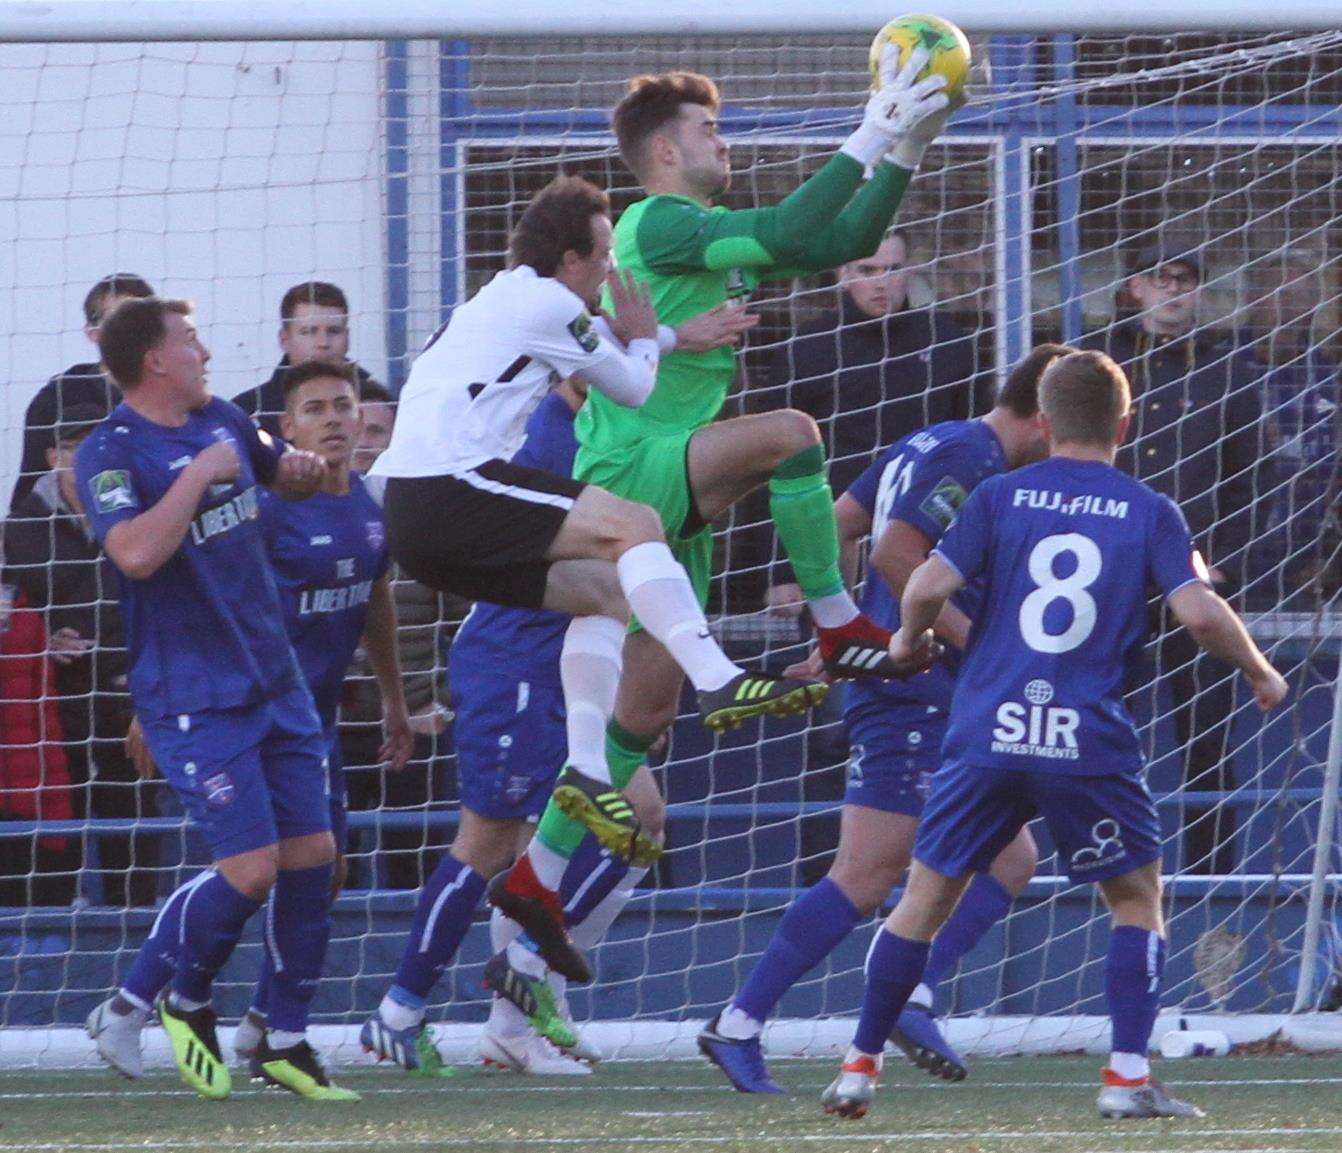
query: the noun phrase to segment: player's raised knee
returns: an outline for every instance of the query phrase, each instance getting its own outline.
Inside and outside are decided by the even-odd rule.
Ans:
[[[772,439],[775,445],[775,452],[780,463],[812,448],[823,450],[821,432],[815,419],[808,413],[794,409],[785,409],[770,414]]]
[[[617,498],[617,503],[611,523],[611,531],[617,554],[621,553],[640,544],[665,541],[665,533],[659,516],[650,506]]]

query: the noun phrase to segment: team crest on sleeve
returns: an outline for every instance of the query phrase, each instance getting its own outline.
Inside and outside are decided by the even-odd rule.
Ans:
[[[595,351],[599,344],[599,334],[593,329],[590,315],[584,310],[567,325],[567,329],[584,352],[590,353]]]
[[[366,521],[366,530],[369,547],[375,551],[381,551],[385,544],[385,527],[383,521],[376,519]]]
[[[920,505],[920,510],[945,531],[955,519],[959,509],[965,502],[969,493],[955,478],[948,476],[941,479]]]
[[[107,514],[123,509],[131,509],[139,507],[131,485],[129,473],[125,470],[115,469],[101,472],[92,477],[89,483],[90,491],[94,507],[98,513]]]

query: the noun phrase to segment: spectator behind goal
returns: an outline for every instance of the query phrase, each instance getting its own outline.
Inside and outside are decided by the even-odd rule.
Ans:
[[[279,418],[284,411],[284,379],[291,365],[314,361],[337,365],[352,364],[356,376],[360,400],[390,400],[390,394],[365,369],[349,360],[349,305],[343,290],[334,284],[322,281],[309,281],[292,286],[284,294],[280,306],[281,325],[277,336],[283,354],[271,377],[260,385],[236,395],[232,400],[264,430],[277,438],[281,437]]]
[[[1174,500],[1186,517],[1196,545],[1207,561],[1213,589],[1222,597],[1236,598],[1245,584],[1247,548],[1254,532],[1259,496],[1270,491],[1263,451],[1266,439],[1257,383],[1224,336],[1197,323],[1203,271],[1200,255],[1158,241],[1136,250],[1125,286],[1140,312],[1085,341],[1085,348],[1105,351],[1123,367],[1131,386],[1132,416],[1129,440],[1120,447],[1116,466]],[[1189,790],[1230,790],[1235,784],[1229,737],[1236,704],[1231,668],[1200,650],[1191,637],[1165,614],[1156,649],[1158,678],[1169,681],[1176,732],[1186,757],[1184,783]],[[1234,870],[1235,813],[1228,805],[1186,808],[1182,868],[1194,873],[1226,873]]]
[[[68,406],[44,461],[50,469],[16,505],[5,525],[5,581],[22,589],[31,608],[44,614],[70,779],[79,792],[79,815],[105,819],[137,820],[157,816],[157,784],[141,781],[124,749],[133,714],[127,683],[127,654],[114,580],[102,551],[92,536],[73,470],[74,451],[109,413],[102,404],[78,403]],[[102,903],[111,906],[154,905],[157,894],[158,837],[151,833],[98,835]]]
[[[30,491],[37,480],[48,469],[45,454],[53,446],[53,430],[63,420],[67,405],[95,403],[108,412],[121,398],[120,390],[100,361],[75,364],[54,376],[34,396],[25,413],[22,455],[19,475],[9,503],[12,509]],[[97,347],[103,320],[124,300],[152,296],[153,288],[142,278],[132,273],[113,273],[94,284],[83,300],[84,334]]]
[[[1272,490],[1268,515],[1252,551],[1259,603],[1278,604],[1307,589],[1316,576],[1336,582],[1338,559],[1332,555],[1337,543],[1330,532],[1340,513],[1338,482],[1339,458],[1342,448],[1342,382],[1337,356],[1328,345],[1321,314],[1323,293],[1317,263],[1306,254],[1288,249],[1266,255],[1250,267],[1248,280],[1251,303],[1248,326],[1236,333],[1240,358],[1251,375],[1258,377],[1264,411],[1271,430],[1278,483]],[[1309,609],[1314,601],[1307,598],[1300,608]]]

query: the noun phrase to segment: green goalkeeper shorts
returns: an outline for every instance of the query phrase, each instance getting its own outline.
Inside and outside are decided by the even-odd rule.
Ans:
[[[702,524],[695,509],[687,473],[686,454],[694,429],[660,436],[647,437],[632,445],[597,453],[581,447],[575,461],[574,478],[596,486],[625,499],[650,506],[659,514],[672,553],[685,569],[702,607],[707,604],[712,565],[712,528]]]

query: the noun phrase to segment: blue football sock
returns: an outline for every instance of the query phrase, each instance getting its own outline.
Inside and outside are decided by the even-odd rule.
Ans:
[[[485,879],[449,854],[445,854],[420,893],[412,924],[394,983],[403,992],[421,999],[426,997],[451,961],[470,926],[485,889]]]
[[[309,1009],[324,967],[330,932],[330,894],[334,865],[328,864],[304,869],[280,870],[267,909],[265,944],[273,972],[269,985],[267,1024],[271,1030],[303,1034],[307,1026]]]
[[[265,903],[246,896],[234,888],[218,872],[212,872],[186,896],[182,909],[181,947],[172,980],[172,991],[190,1002],[209,1003],[213,978],[237,945],[247,921]]]
[[[171,894],[154,920],[149,934],[141,946],[121,986],[122,992],[144,1007],[152,1006],[159,993],[167,986],[172,977],[181,948],[182,909],[190,893],[212,875],[207,870],[185,882]]]
[[[961,960],[1008,911],[1014,898],[997,880],[988,874],[982,873],[974,876],[961,897],[951,916],[935,936],[921,982],[934,990],[941,979],[954,970]]]
[[[274,965],[269,950],[264,951],[262,967],[250,1007],[262,1015],[268,1015],[272,983],[274,975]]]
[[[910,995],[922,979],[931,943],[908,940],[898,936],[883,928],[878,931],[866,962],[866,983],[859,1021],[853,1044],[861,1052],[874,1055],[882,1053],[885,1043]]]
[[[1106,999],[1112,1023],[1112,1050],[1146,1057],[1159,1006],[1160,985],[1166,956],[1166,942],[1158,933],[1132,926],[1118,926],[1112,930],[1107,956],[1105,974]]]
[[[862,919],[860,912],[830,878],[826,877],[796,900],[781,920],[763,954],[732,1001],[732,1005],[762,1024],[789,988],[842,942]]]
[[[630,871],[628,863],[617,858],[601,847],[594,837],[587,835],[580,844],[569,862],[560,885],[559,896],[566,920],[570,928],[580,925]]]

